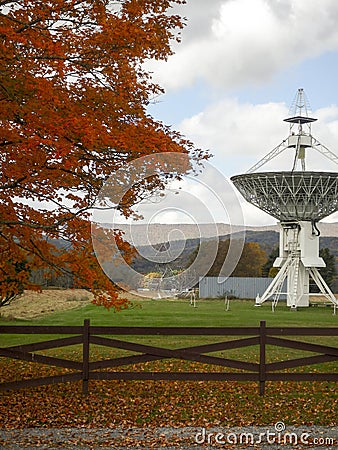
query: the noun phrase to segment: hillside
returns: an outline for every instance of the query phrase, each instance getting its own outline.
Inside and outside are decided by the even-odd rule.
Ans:
[[[170,242],[194,239],[209,239],[218,236],[224,236],[230,233],[237,233],[243,230],[243,227],[238,226],[234,226],[230,230],[230,225],[222,223],[216,224],[131,224],[133,225],[119,224],[118,226],[125,234],[126,240],[133,243],[137,246],[145,246],[150,244],[154,245],[170,241]],[[318,227],[321,232],[321,236],[326,237],[334,237],[338,236],[338,223],[319,222]],[[247,227],[246,230],[248,235],[252,232],[269,232],[271,231],[278,232],[278,224],[260,227]]]
[[[179,269],[187,267],[200,243],[200,239],[188,239],[184,241],[170,241],[170,245],[166,253],[167,257],[179,253],[179,257],[170,262],[171,269]],[[245,236],[245,241],[258,243],[265,252],[267,256],[271,253],[272,249],[279,245],[279,232],[267,229],[259,231],[247,230]],[[158,255],[160,254],[161,246],[156,244],[155,246],[144,246],[138,249],[144,257],[138,256],[132,265],[136,271],[144,274],[159,270],[161,264],[147,260],[147,255],[153,255],[158,249]],[[329,248],[330,252],[333,253],[338,261],[338,237],[334,236],[325,236],[321,235],[320,240],[320,248]],[[229,239],[229,235],[223,235],[216,238],[221,241]],[[242,233],[240,232],[233,235],[234,239],[241,237]],[[210,243],[216,237],[207,239]]]

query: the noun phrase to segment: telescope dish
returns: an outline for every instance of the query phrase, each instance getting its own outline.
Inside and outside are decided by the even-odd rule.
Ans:
[[[280,221],[318,221],[328,216],[338,210],[338,177],[336,172],[263,172],[261,173],[253,173],[234,176],[231,179],[238,190],[246,200]]]

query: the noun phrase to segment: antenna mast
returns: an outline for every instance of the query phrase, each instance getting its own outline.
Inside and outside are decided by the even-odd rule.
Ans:
[[[305,160],[307,148],[312,148],[320,153],[334,163],[338,164],[338,157],[311,135],[311,124],[317,120],[317,119],[310,117],[311,110],[309,102],[303,88],[299,88],[289,110],[290,115],[291,116],[283,120],[290,124],[289,131],[289,136],[284,140],[257,163],[248,170],[247,173],[254,173],[261,167],[288,149],[295,149],[295,154],[293,162],[292,171],[295,171],[297,167],[297,163],[300,162],[302,172],[306,170]]]
[[[288,147],[295,147],[295,156],[292,171],[296,170],[297,162],[299,159],[301,163],[301,170],[305,172],[305,149],[312,146],[311,123],[317,120],[308,116],[311,109],[303,88],[299,88],[291,106],[290,109],[292,116],[283,120],[290,124],[288,144]],[[303,125],[307,125],[307,133],[303,129]],[[297,124],[298,126],[298,131],[294,130]]]

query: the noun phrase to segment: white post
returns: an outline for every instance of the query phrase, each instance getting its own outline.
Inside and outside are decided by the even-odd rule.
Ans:
[[[190,292],[190,305],[194,307],[195,309],[196,307],[196,295],[194,290],[192,289]]]
[[[226,311],[229,311],[230,309],[230,300],[227,296],[226,294],[225,296],[225,301]]]

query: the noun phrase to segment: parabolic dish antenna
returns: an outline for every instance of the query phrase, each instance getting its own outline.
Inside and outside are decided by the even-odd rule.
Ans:
[[[277,304],[281,294],[286,294],[287,305],[294,309],[304,306],[309,306],[309,276],[313,279],[319,290],[319,295],[323,295],[333,303],[335,313],[338,302],[317,268],[326,267],[323,259],[319,257],[319,233],[317,222],[338,210],[338,173],[331,171],[319,172],[306,170],[306,156],[308,152],[315,151],[325,156],[330,163],[330,169],[338,163],[338,157],[311,135],[311,125],[316,119],[309,117],[309,105],[303,89],[298,89],[292,108],[293,115],[285,120],[290,126],[289,136],[246,173],[231,177],[232,182],[246,200],[277,219],[280,224],[280,238],[279,255],[274,264],[280,270],[262,297],[257,296],[256,304],[259,305],[271,298],[273,310]],[[286,150],[293,150],[292,167],[290,171],[259,172],[260,168]],[[282,292],[285,279],[287,279],[287,292]]]
[[[328,216],[338,210],[338,180],[337,173],[333,172],[314,172],[272,172],[254,173],[235,176],[231,178],[236,187],[247,201],[251,203],[280,221],[318,221]]]

